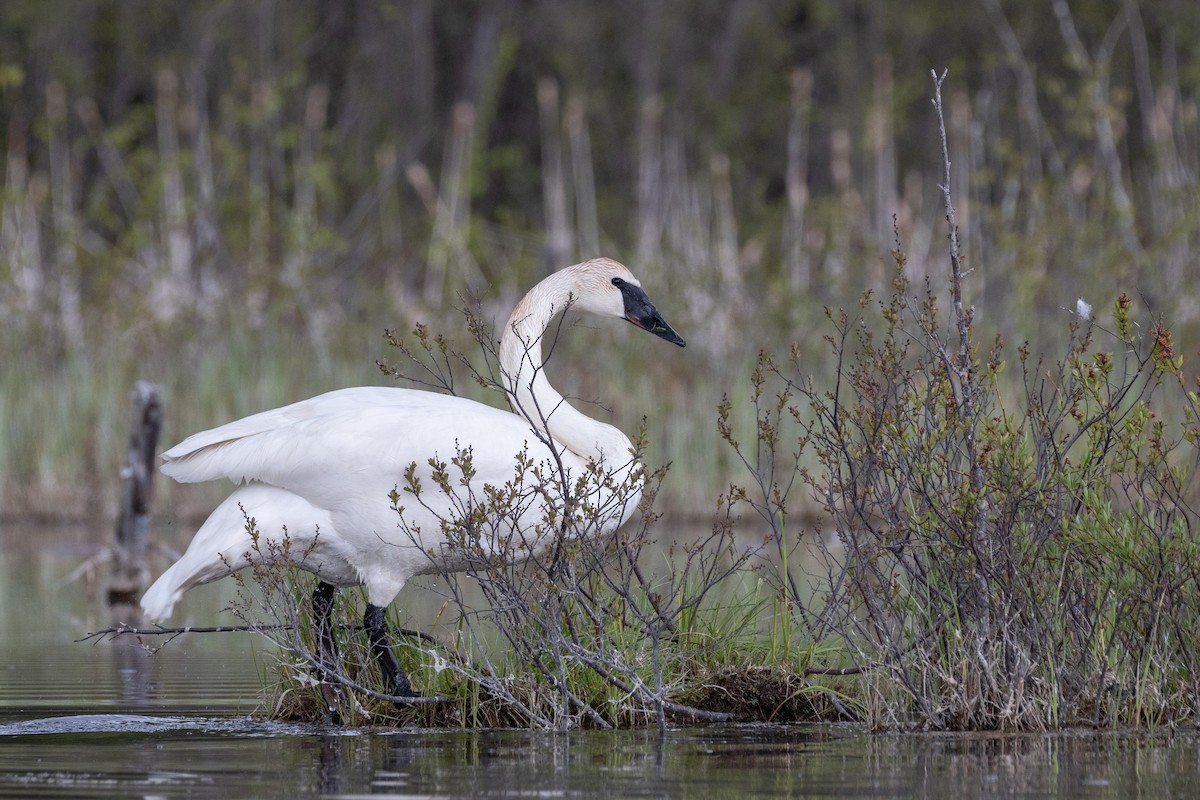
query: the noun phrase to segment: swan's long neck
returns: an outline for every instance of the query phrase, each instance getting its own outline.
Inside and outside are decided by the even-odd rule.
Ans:
[[[551,319],[566,309],[575,296],[573,276],[570,269],[554,273],[535,286],[517,305],[502,334],[499,358],[509,402],[515,413],[525,418],[538,430],[548,432],[551,438],[584,459],[591,458],[604,461],[610,469],[627,462],[632,445],[629,439],[615,427],[591,418],[574,408],[549,384],[543,368],[542,342]]]

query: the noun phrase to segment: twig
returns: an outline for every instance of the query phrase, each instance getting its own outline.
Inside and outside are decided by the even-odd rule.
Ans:
[[[221,626],[197,626],[141,628],[123,625],[92,632],[74,641],[78,643],[106,636],[116,636],[124,634],[141,635],[178,635],[188,633],[260,632],[271,631],[299,630],[298,626],[289,624],[249,625]],[[445,646],[429,634],[410,629],[399,628],[394,630],[395,634],[406,637],[416,638],[439,647]],[[341,630],[360,631],[365,628],[360,624],[342,624],[338,626]]]
[[[106,636],[116,636],[124,634],[139,635],[177,635],[188,633],[255,632],[265,630],[281,630],[292,629],[292,625],[270,625],[252,626],[248,625],[232,626],[210,626],[206,627],[188,626],[171,628],[159,626],[152,628],[141,628],[122,625],[93,632],[73,641],[79,643]]]
[[[401,696],[386,694],[370,688],[344,675],[341,670],[329,670],[310,654],[302,653],[302,657],[311,667],[322,670],[324,674],[323,682],[333,682],[347,687],[364,695],[398,705],[417,706],[453,702],[453,698],[435,695],[431,696]],[[362,627],[360,626],[343,626],[347,627]]]
[[[964,408],[969,418],[973,416],[974,393],[970,386],[970,337],[971,313],[963,309],[962,279],[964,275],[962,264],[956,213],[951,194],[951,162],[949,157],[947,135],[941,95],[941,88],[947,74],[944,70],[941,76],[932,71],[934,83],[934,106],[937,113],[941,143],[944,173],[943,182],[939,187],[943,194],[949,231],[948,236],[950,247],[952,289],[953,303],[959,338],[958,362],[953,367],[959,379],[963,397]]]
[[[979,417],[976,405],[976,391],[972,377],[971,330],[973,310],[965,310],[963,303],[963,270],[955,209],[951,194],[951,170],[941,92],[948,71],[944,70],[940,76],[931,70],[934,86],[934,106],[937,113],[944,171],[943,183],[940,187],[944,198],[950,250],[953,305],[959,341],[957,364],[953,365],[953,371],[958,380],[963,416],[965,423],[963,434],[964,457],[968,460],[970,491],[975,503],[974,538],[972,543],[987,571],[991,570],[993,550],[988,532],[983,493],[984,479],[983,468],[977,455],[976,432]],[[979,595],[976,599],[985,615],[989,612],[987,591],[980,576],[976,581]],[[943,359],[949,361],[948,355],[943,353]]]

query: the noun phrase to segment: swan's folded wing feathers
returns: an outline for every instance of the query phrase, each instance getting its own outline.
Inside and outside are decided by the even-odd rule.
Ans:
[[[512,413],[461,398],[415,390],[381,387],[364,387],[336,391],[277,409],[256,414],[192,436],[164,453],[163,473],[183,483],[227,478],[235,483],[258,481],[299,492],[310,498],[351,489],[354,476],[372,483],[382,480],[397,482],[414,459],[422,469],[432,456],[449,463],[457,447],[472,446],[478,456],[476,466],[503,464],[508,473],[478,477],[493,481],[510,479],[514,456],[533,438],[527,423]]]
[[[282,407],[254,414],[218,427],[196,433],[164,452],[162,472],[180,482],[201,482],[226,477],[237,483],[255,477],[252,473],[246,471],[236,456],[242,442],[290,428],[298,422],[320,417],[338,409],[354,409],[379,396],[377,392],[363,392],[372,386],[353,389],[334,391]]]

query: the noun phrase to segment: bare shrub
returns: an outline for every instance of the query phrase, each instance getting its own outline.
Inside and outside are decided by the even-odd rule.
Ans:
[[[1019,375],[1014,385],[999,337],[982,353],[974,337],[973,310],[965,299],[946,156],[945,196],[950,226],[950,317],[940,317],[938,289],[928,282],[916,293],[905,275],[905,256],[897,244],[892,291],[880,301],[868,289],[855,313],[827,311],[832,331],[826,338],[838,366],[829,389],[804,374],[798,346],[785,366],[764,352],[755,375],[752,398],[758,419],[754,440],[744,445],[728,425],[728,401],[721,411],[721,432],[751,471],[750,489],[739,490],[770,525],[775,546],[784,556],[801,544],[786,518],[799,488],[811,492],[837,534],[840,552],[828,552],[828,573],[796,580],[784,558],[776,582],[787,593],[795,617],[817,641],[841,640],[850,663],[865,674],[861,704],[872,725],[967,729],[1039,729],[1071,724],[1172,724],[1197,713],[1196,614],[1199,592],[1196,528],[1197,397],[1186,389],[1169,330],[1160,322],[1138,325],[1129,296],[1116,298],[1110,327],[1101,326],[1084,303],[1069,313],[1066,350],[1055,362],[1033,358],[1025,346],[1018,348]],[[800,587],[815,580],[819,588],[804,595]],[[934,78],[939,116],[941,78]]]

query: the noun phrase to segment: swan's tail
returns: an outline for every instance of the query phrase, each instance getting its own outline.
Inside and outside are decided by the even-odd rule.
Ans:
[[[145,593],[140,602],[145,618],[150,621],[160,621],[167,618],[182,595],[190,588],[228,576],[250,563],[247,552],[250,541],[245,529],[246,523],[244,508],[254,509],[260,500],[263,487],[253,485],[238,489],[215,510],[198,530],[183,556],[160,576]]]
[[[184,592],[177,575],[179,563],[165,572],[147,591],[143,596],[140,602],[144,617],[151,622],[160,622],[169,617],[174,607]]]
[[[158,578],[145,593],[140,602],[144,617],[150,622],[159,622],[168,618],[184,592],[193,587],[227,576],[244,564],[226,563],[216,551],[207,552],[199,551],[193,546],[188,549],[187,553]],[[203,526],[197,537],[204,531]]]
[[[145,619],[158,622],[168,617],[184,592],[193,587],[226,577],[254,562],[284,554],[297,566],[320,575],[322,579],[341,586],[359,583],[359,575],[339,548],[339,540],[328,513],[291,492],[262,484],[250,483],[237,489],[213,512],[196,533],[183,556],[154,582],[140,600]],[[258,532],[257,547],[247,531],[248,520],[253,520]]]

